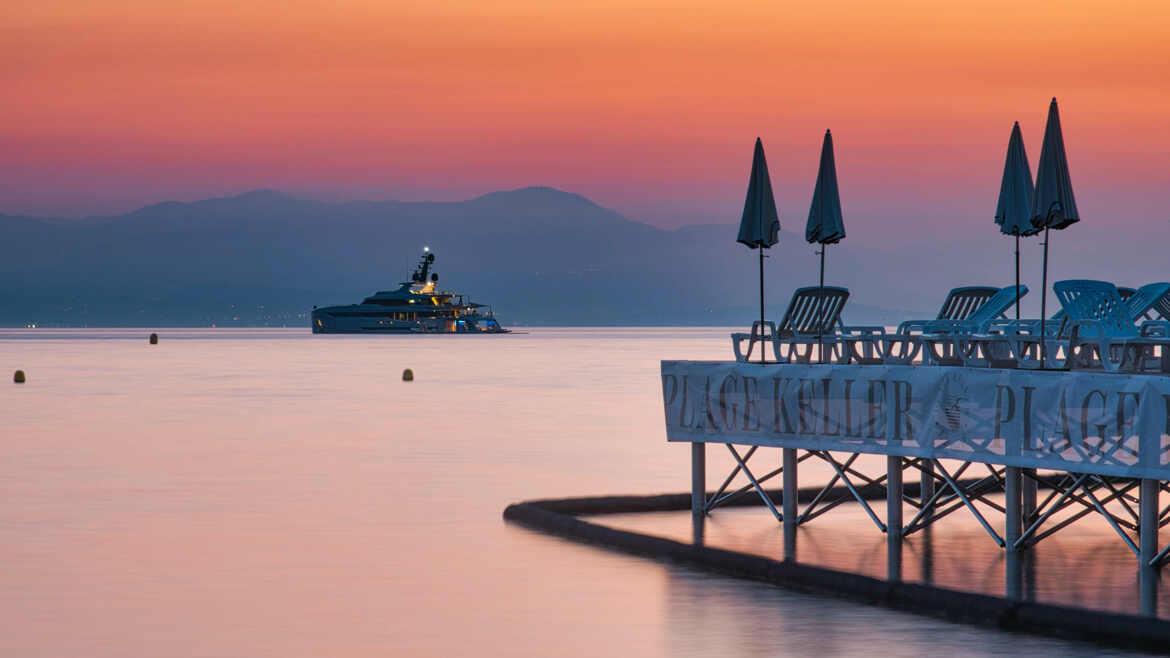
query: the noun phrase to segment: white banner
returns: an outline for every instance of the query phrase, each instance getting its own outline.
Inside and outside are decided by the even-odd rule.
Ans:
[[[1079,472],[1170,480],[1170,376],[918,366],[766,365],[731,362],[662,361],[662,381],[668,441],[726,443],[956,459]]]

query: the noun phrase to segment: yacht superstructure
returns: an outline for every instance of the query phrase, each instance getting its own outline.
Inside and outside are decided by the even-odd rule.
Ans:
[[[314,308],[311,315],[312,333],[506,333],[487,306],[464,300],[464,295],[438,289],[438,274],[433,271],[435,254],[426,248],[409,281],[402,282],[396,290],[379,291],[365,299],[359,304]]]

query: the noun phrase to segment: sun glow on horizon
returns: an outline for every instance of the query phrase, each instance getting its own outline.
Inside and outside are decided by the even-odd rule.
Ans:
[[[662,225],[732,221],[742,198],[752,139],[763,136],[784,219],[807,210],[821,134],[833,127],[846,210],[897,217],[911,201],[953,200],[991,213],[1010,126],[1019,119],[1033,166],[1037,160],[1048,98],[1059,95],[1074,182],[1088,212],[1120,205],[1140,219],[1170,201],[1169,86],[1162,84],[1170,58],[1170,7],[1152,0],[1105,8],[1098,4],[938,3],[919,1],[877,6],[861,2],[792,6],[752,3],[597,2],[578,7],[521,1],[452,3],[343,1],[153,3],[138,0],[81,3],[53,0],[10,8],[0,42],[0,80],[10,97],[0,108],[0,211],[78,214],[119,210],[166,198],[196,198],[263,186],[367,197],[465,197],[492,190],[546,184],[578,192],[634,217]]]

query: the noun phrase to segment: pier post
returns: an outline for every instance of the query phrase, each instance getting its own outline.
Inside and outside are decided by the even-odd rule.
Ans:
[[[782,448],[782,506],[784,545],[784,556],[786,561],[796,561],[796,535],[798,512],[798,498],[799,494],[797,473],[797,450],[793,448]]]
[[[705,442],[692,442],[691,447],[692,484],[691,500],[693,531],[695,543],[701,545],[705,518],[706,490],[705,457]]]
[[[1022,532],[1022,487],[1021,468],[1008,466],[1005,470],[1005,526],[1004,530],[1005,552],[1005,596],[1010,600],[1020,600],[1022,596],[1022,576],[1020,552],[1015,545]]]
[[[933,540],[933,525],[928,525],[920,531],[921,551],[920,578],[923,583],[928,585],[933,584],[933,571],[934,563]]]
[[[1035,476],[1037,469],[1022,469],[1021,473],[1022,521],[1030,525],[1035,519],[1037,505],[1038,489],[1036,480],[1028,475]]]
[[[1149,564],[1158,553],[1159,481],[1152,479],[1141,479],[1140,484],[1139,509],[1139,594],[1141,614],[1148,616],[1156,616],[1157,600],[1158,569]]]
[[[920,492],[920,500],[924,503],[932,498],[935,492],[934,463],[931,459],[922,458],[920,461],[921,465]]]
[[[902,456],[887,456],[887,517],[886,521],[888,570],[888,581],[897,582],[902,580],[902,532],[903,524],[902,513],[903,501]]]

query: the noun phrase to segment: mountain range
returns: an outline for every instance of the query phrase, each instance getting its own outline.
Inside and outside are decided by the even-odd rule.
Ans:
[[[744,325],[758,315],[758,267],[755,253],[734,242],[735,225],[704,225],[665,230],[625,218],[578,195],[550,188],[535,187],[494,193],[459,202],[321,202],[265,191],[188,203],[165,202],[117,216],[76,219],[52,219],[0,215],[0,326],[109,326],[308,325],[307,313],[315,305],[351,303],[408,278],[425,244],[436,253],[441,286],[491,304],[505,325]],[[845,316],[850,323],[888,323],[909,315],[929,315],[950,286],[989,282],[1006,285],[1012,276],[1009,242],[990,231],[980,240],[958,239],[951,245],[919,245],[909,241],[891,250],[847,242],[831,247],[829,284],[848,285],[854,293]],[[769,316],[779,318],[794,287],[815,284],[817,258],[799,236],[782,232],[780,245],[770,250],[766,268]]]

